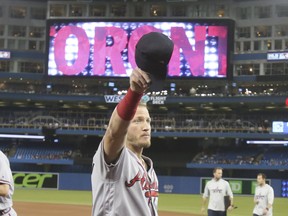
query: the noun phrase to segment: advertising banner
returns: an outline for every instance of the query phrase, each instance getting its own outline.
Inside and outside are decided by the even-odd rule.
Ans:
[[[57,173],[46,173],[26,172],[13,172],[13,174],[14,184],[16,188],[21,188],[40,189],[58,189],[58,185],[59,174]]]

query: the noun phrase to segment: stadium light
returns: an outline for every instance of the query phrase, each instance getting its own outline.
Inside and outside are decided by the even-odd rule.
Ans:
[[[44,140],[45,138],[45,136],[37,135],[27,135],[11,134],[0,134],[0,138],[17,138],[22,139],[20,138],[25,139],[40,139]]]
[[[247,140],[246,143],[249,144],[270,144],[275,145],[279,144],[282,145],[280,144],[284,145],[288,145],[288,141],[279,141],[263,140]]]

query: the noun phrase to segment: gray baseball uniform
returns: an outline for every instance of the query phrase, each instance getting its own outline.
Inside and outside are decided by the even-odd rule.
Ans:
[[[0,183],[3,184],[8,184],[9,186],[9,191],[8,195],[4,197],[2,196],[0,196],[0,209],[1,215],[6,215],[15,216],[17,215],[15,211],[14,211],[12,207],[13,203],[12,201],[12,197],[14,190],[14,183],[9,161],[5,154],[1,151],[0,152]]]
[[[253,214],[262,215],[265,208],[267,208],[268,204],[268,203],[273,204],[274,200],[274,191],[272,187],[270,185],[266,184],[262,186],[258,185],[257,187],[256,185],[254,199],[258,201],[258,204],[255,205],[253,212]],[[265,216],[272,216],[273,214],[272,210],[273,211],[272,207],[271,207]]]
[[[143,156],[143,158],[149,167],[147,171],[134,153],[125,147],[123,149],[119,158],[115,164],[108,165],[105,161],[104,158],[103,142],[101,142],[93,158],[93,169],[91,178],[92,186],[93,203],[92,216],[103,216],[107,215],[120,216],[133,216],[137,215],[142,216],[157,216],[158,198],[158,181],[151,159]]]
[[[208,181],[206,185],[205,186],[203,197],[207,198],[210,197],[209,200],[208,209],[215,211],[225,211],[224,195],[225,196],[227,195],[233,198],[233,194],[229,184],[226,180],[220,179],[217,181],[213,178],[212,180]]]

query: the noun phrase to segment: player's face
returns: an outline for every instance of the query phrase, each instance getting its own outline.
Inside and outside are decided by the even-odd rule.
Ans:
[[[262,175],[258,175],[257,178],[257,182],[259,185],[263,185],[265,183],[265,179],[263,179]]]
[[[223,173],[221,169],[217,169],[214,173],[214,177],[217,181],[218,180],[222,178],[222,173]]]
[[[151,127],[150,122],[151,124],[151,119],[148,110],[145,106],[138,106],[137,110],[134,117],[131,122],[128,129],[127,138],[128,144],[130,144],[134,146],[135,147],[146,148],[150,147],[151,143]]]

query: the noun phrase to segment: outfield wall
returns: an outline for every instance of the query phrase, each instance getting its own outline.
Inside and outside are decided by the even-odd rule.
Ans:
[[[91,190],[91,174],[75,173],[48,173],[26,172],[13,172],[15,187],[22,188],[47,189],[70,190]],[[159,189],[160,193],[190,194],[200,194],[203,190],[206,181],[210,179],[210,177],[208,178],[177,176],[158,176],[159,180]],[[235,195],[253,195],[256,183],[255,179],[232,179],[228,179],[227,178]],[[281,189],[282,180],[278,179],[269,179],[269,182],[274,189],[275,195],[277,197],[281,197],[282,187]]]

